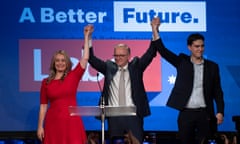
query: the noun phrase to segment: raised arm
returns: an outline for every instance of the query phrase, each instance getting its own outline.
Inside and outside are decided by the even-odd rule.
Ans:
[[[153,41],[158,40],[160,38],[159,35],[159,31],[160,21],[159,17],[155,17],[157,18],[153,18],[151,22],[152,32],[153,37]]]
[[[93,25],[88,25],[84,27],[84,48],[82,57],[80,61],[81,66],[84,68],[86,68],[89,58],[89,40],[91,37],[93,30]]]
[[[159,30],[158,29],[160,25],[160,20],[157,16],[156,18],[153,18],[151,22],[152,34],[152,40],[148,49],[147,50],[142,56],[140,60],[140,63],[142,70],[145,70],[150,63],[151,63],[153,59],[156,55],[157,47],[156,49],[157,40],[158,42],[160,38],[159,36],[159,32],[158,34]]]
[[[85,26],[88,27],[90,29],[87,33],[86,31],[85,38],[85,42],[84,46],[89,48],[89,61],[88,61],[91,66],[95,69],[103,74],[107,73],[106,72],[106,62],[103,60],[102,60],[94,55],[93,48],[92,49],[93,45],[92,42],[93,42],[92,38],[92,34],[94,30],[94,26],[92,25],[87,25],[89,26]]]
[[[159,17],[155,17],[151,22],[153,37],[153,41],[157,42],[155,44],[155,45],[157,49],[157,50],[161,56],[162,57],[165,59],[174,66],[177,67],[177,65],[178,65],[180,61],[178,55],[177,55],[173,52],[166,48],[163,43],[162,40],[159,35],[159,28],[161,24],[160,18]]]

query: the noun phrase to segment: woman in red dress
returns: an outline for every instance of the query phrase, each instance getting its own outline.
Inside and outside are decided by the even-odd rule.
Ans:
[[[59,50],[53,55],[50,66],[50,73],[48,78],[43,79],[40,92],[40,107],[38,124],[37,135],[43,144],[87,144],[87,139],[86,134],[83,123],[81,117],[77,116],[70,116],[68,108],[70,106],[76,106],[77,104],[76,95],[79,82],[82,77],[88,62],[89,55],[88,44],[89,43],[85,42],[83,55],[76,67],[72,70],[72,64],[69,57],[64,50]],[[89,25],[84,28],[84,35],[89,32],[93,30],[93,26]]]

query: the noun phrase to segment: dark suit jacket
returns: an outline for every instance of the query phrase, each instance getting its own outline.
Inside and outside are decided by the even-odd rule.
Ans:
[[[151,42],[151,44],[147,51],[145,52],[141,58],[137,57],[134,57],[132,61],[128,63],[128,67],[130,78],[131,83],[131,87],[132,93],[131,91],[133,101],[136,106],[137,110],[137,115],[141,117],[144,117],[150,115],[150,109],[147,97],[144,86],[143,79],[143,75],[144,71],[151,62],[156,55],[156,51],[157,51],[153,45],[154,42]],[[94,55],[93,48],[90,48],[90,56],[89,61],[90,65],[98,71],[102,73],[105,77],[103,91],[102,95],[104,96],[105,100],[105,104],[108,105],[109,89],[110,82],[111,82],[118,69],[118,67],[116,63],[110,60],[104,61],[98,58]]]
[[[156,46],[161,56],[164,58],[175,67],[177,71],[177,75],[174,87],[173,88],[167,103],[168,106],[174,108],[178,110],[183,110],[185,107],[190,97],[193,88],[193,84],[194,74],[193,65],[190,59],[190,56],[183,54],[176,55],[165,47],[161,39],[159,39]],[[223,92],[221,86],[219,71],[219,68],[217,64],[209,60],[205,59],[204,60],[203,85],[203,90],[207,111],[210,115],[210,116],[214,116],[214,99],[216,103],[217,112],[224,114],[224,107]]]

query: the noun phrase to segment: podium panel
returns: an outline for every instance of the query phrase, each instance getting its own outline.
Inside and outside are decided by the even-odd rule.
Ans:
[[[106,106],[102,105],[104,106],[69,106],[69,110],[70,116],[97,116],[101,117],[102,136],[102,143],[100,144],[105,144],[104,135],[104,125],[105,117],[122,116],[132,116],[136,115],[136,107],[134,106]]]
[[[82,116],[101,116],[103,113],[106,117],[119,116],[132,116],[136,115],[136,107],[134,106],[103,106],[105,107],[99,106],[70,106],[69,109],[70,115],[73,116],[79,115]]]

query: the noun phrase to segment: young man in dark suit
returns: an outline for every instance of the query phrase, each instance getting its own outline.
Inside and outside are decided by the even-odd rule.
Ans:
[[[178,121],[178,126],[180,138],[183,144],[195,144],[195,131],[196,133],[196,139],[200,142],[203,138],[207,137],[211,137],[217,130],[217,124],[221,124],[223,122],[224,110],[224,106],[223,91],[222,91],[220,78],[219,69],[218,65],[214,62],[204,58],[203,56],[204,50],[204,37],[198,33],[194,33],[189,36],[187,40],[187,45],[190,52],[190,56],[182,53],[178,55],[166,48],[162,42],[161,38],[157,39],[157,44],[156,46],[160,55],[176,68],[177,72],[177,75],[175,83],[167,103],[168,106],[179,110]],[[160,18],[154,18],[152,22],[153,27],[158,31],[160,24]],[[155,33],[155,37],[159,37],[159,33]],[[216,112],[214,109],[214,101],[216,105]]]

